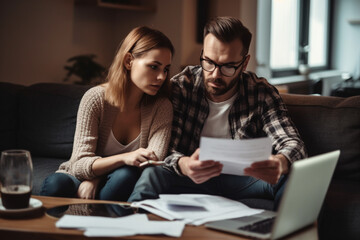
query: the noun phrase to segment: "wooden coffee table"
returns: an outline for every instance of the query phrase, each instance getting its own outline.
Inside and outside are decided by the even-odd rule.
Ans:
[[[88,238],[84,236],[82,231],[78,230],[62,229],[56,228],[55,224],[58,219],[44,214],[45,210],[56,206],[77,203],[115,203],[117,202],[93,200],[75,199],[37,196],[31,196],[34,198],[41,200],[43,204],[43,207],[37,217],[25,219],[10,219],[0,218],[0,236],[1,240],[9,239],[14,240],[21,239],[32,240],[39,240],[44,239],[49,240],[53,239],[56,240],[65,239],[69,240],[76,239],[91,239],[93,240],[105,238]],[[186,226],[180,239],[193,240],[209,240],[213,239],[222,240],[247,239],[239,237],[239,236],[208,229],[203,226]],[[316,226],[312,226],[291,235],[286,239],[318,239]],[[160,235],[139,235],[130,237],[114,238],[117,239],[138,239],[147,240],[164,239],[173,240],[178,238],[169,237]],[[160,220],[160,218],[149,213],[149,218],[153,220]]]

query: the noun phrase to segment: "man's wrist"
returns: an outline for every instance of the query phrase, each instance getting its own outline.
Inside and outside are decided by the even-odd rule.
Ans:
[[[279,159],[281,163],[282,170],[282,174],[287,174],[289,171],[290,166],[290,162],[286,156],[282,154],[278,154],[277,156]]]
[[[186,175],[183,171],[184,167],[183,166],[185,156],[181,157],[178,159],[178,160],[177,164],[179,173],[184,176],[186,176]]]
[[[173,158],[172,162],[171,167],[175,172],[176,174],[180,176],[184,176],[182,172],[181,168],[179,164],[180,158],[182,158],[182,156],[178,156],[174,158]]]

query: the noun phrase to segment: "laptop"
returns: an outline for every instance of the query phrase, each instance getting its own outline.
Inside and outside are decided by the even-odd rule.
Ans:
[[[297,161],[292,164],[288,180],[277,212],[267,211],[255,215],[233,219],[216,221],[205,224],[207,228],[219,230],[244,236],[261,239],[277,239],[285,236],[295,231],[312,224],[316,221],[320,211],[336,166],[340,154],[339,150]]]

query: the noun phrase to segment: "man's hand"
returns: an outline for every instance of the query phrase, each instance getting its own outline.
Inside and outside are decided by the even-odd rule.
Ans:
[[[182,173],[190,178],[194,182],[198,184],[205,182],[211,178],[220,175],[222,170],[223,166],[220,162],[218,162],[211,160],[203,161],[199,161],[199,154],[200,150],[199,148],[189,157],[184,157],[180,158],[178,163],[180,169]]]
[[[95,196],[97,191],[98,183],[100,182],[100,178],[96,178],[91,180],[86,180],[82,182],[79,186],[77,193],[77,195],[79,198],[86,199],[95,199]]]
[[[244,169],[245,176],[246,175],[248,175],[265,181],[271,184],[276,184],[281,176],[283,174],[284,174],[288,173],[289,169],[289,162],[287,158],[283,155],[281,154],[277,154],[279,155],[274,155],[270,156],[269,160],[255,162],[249,167]]]

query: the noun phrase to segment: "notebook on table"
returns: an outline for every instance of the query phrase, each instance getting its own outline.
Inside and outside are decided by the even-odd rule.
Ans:
[[[338,150],[294,162],[291,167],[288,180],[277,212],[267,211],[255,215],[233,219],[223,220],[207,223],[205,226],[209,228],[260,239],[278,239],[314,223],[317,219],[327,192],[331,180],[340,154]]]

